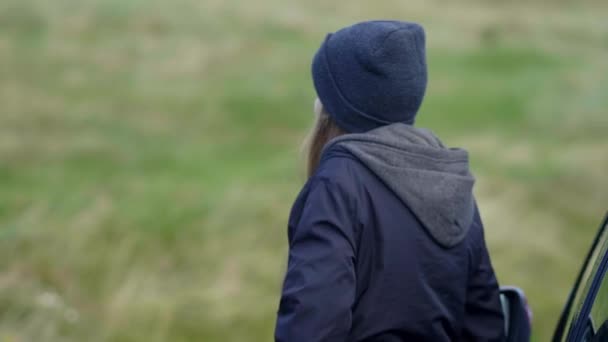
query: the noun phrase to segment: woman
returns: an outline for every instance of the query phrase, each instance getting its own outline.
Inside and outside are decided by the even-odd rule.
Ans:
[[[309,148],[309,179],[293,205],[289,221],[289,258],[276,325],[275,340],[288,342],[307,341],[497,341],[503,338],[504,326],[497,282],[486,247],[482,225],[472,192],[474,179],[469,170],[466,150],[446,148],[432,132],[412,126],[426,90],[427,78],[424,31],[418,24],[394,21],[372,21],[357,24],[328,35],[312,61],[312,74],[318,98],[315,104],[316,121]]]

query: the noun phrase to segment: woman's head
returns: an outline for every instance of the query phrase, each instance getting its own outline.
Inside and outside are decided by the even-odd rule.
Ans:
[[[399,122],[413,125],[417,113],[423,99],[427,83],[427,74],[424,30],[419,24],[399,21],[367,21],[350,26],[328,35],[314,57],[312,64],[312,73],[315,89],[326,111],[341,128],[351,133],[361,133],[381,126]]]
[[[315,120],[313,127],[307,139],[306,145],[307,151],[307,174],[309,178],[316,170],[320,161],[322,151],[327,142],[334,138],[346,133],[343,129],[339,127],[331,117],[325,110],[319,99],[316,99],[314,104]]]
[[[312,75],[318,98],[315,102],[316,120],[307,140],[308,164],[307,168],[308,176],[312,175],[318,166],[323,148],[329,140],[346,133],[361,133],[381,126],[399,122],[412,125],[426,91],[427,77],[425,50],[425,37],[423,28],[415,23],[395,21],[367,21],[350,26],[328,35],[314,57],[312,64]]]

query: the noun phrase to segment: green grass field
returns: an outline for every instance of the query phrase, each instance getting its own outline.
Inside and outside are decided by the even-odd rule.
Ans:
[[[0,342],[47,341],[271,341],[286,255],[286,222],[290,206],[304,180],[299,144],[312,120],[313,91],[309,75],[309,61],[326,33],[353,22],[373,18],[393,18],[420,21],[427,29],[430,84],[417,124],[433,129],[450,145],[469,148],[477,180],[476,193],[486,227],[486,237],[500,283],[523,286],[534,312],[534,333],[536,341],[547,341],[608,202],[608,1],[376,1],[355,3],[351,1],[205,0],[148,1],[138,0],[4,0],[0,2]]]

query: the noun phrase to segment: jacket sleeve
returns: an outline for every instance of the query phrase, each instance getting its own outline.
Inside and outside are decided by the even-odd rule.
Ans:
[[[478,256],[477,261],[473,268],[469,281],[465,309],[464,340],[471,341],[504,341],[504,320],[502,308],[500,300],[499,287],[490,259],[484,239],[482,229],[478,249]]]
[[[353,228],[354,224],[345,194],[336,186],[324,180],[317,180],[311,187],[301,207],[301,213],[291,214],[299,217],[290,228],[289,258],[278,313],[275,332],[275,341],[286,342],[346,341],[351,327],[351,308],[354,302],[356,277],[354,268],[355,246]]]

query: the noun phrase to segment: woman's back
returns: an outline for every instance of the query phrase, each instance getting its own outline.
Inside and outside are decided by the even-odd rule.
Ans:
[[[503,325],[497,283],[487,255],[480,218],[475,207],[470,208],[471,216],[465,227],[427,227],[420,221],[446,223],[439,219],[429,219],[424,215],[441,215],[446,220],[465,221],[469,215],[456,213],[449,203],[472,195],[466,152],[446,149],[439,145],[425,146],[433,134],[404,125],[397,124],[364,134],[350,135],[337,139],[326,148],[317,172],[306,185],[295,204],[290,219],[290,265],[298,264],[299,255],[318,253],[324,256],[315,261],[302,259],[297,271],[287,274],[279,315],[277,341],[404,341],[501,340]],[[386,146],[394,134],[413,136],[415,141],[404,145],[405,137],[400,137],[396,145]],[[434,191],[428,181],[441,182],[442,196]],[[322,295],[309,289],[321,289],[324,284],[331,284]],[[425,135],[423,140],[415,139],[417,133]],[[443,209],[438,207],[444,200],[447,204]],[[459,210],[468,210],[464,204]]]

